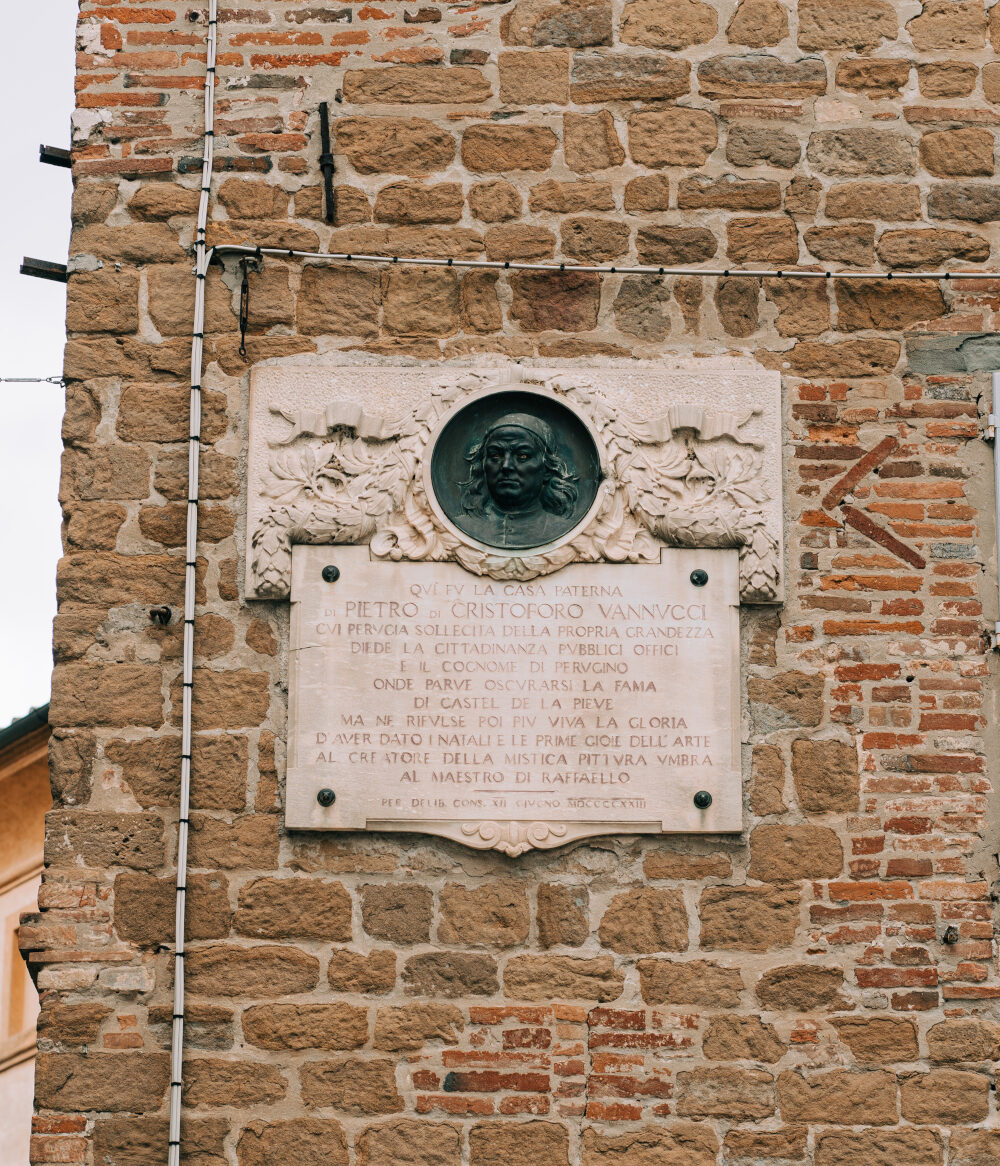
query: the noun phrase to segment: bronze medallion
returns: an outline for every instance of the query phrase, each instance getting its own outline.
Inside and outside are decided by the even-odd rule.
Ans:
[[[593,505],[602,475],[597,447],[585,423],[561,402],[530,392],[504,391],[482,397],[457,412],[442,429],[432,454],[431,477],[434,492],[443,512],[460,531],[483,544],[505,550],[523,550],[545,546],[560,539],[580,523]]]

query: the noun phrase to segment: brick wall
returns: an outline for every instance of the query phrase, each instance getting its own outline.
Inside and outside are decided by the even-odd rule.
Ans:
[[[996,833],[983,732],[994,701],[981,631],[995,606],[989,452],[978,439],[996,343],[1000,282],[873,283],[490,273],[268,263],[251,281],[249,361],[339,350],[415,357],[740,355],[785,373],[789,582],[782,610],[743,609],[747,726],[746,834],[728,839],[610,838],[513,860],[411,836],[286,834],[281,823],[287,608],[239,601],[240,496],[248,366],[238,355],[236,270],[213,268],[208,285],[189,924],[185,1150],[188,1163],[500,1166],[984,1165],[1000,1156],[992,1059],[1000,1053],[999,978],[993,948]],[[1000,20],[977,0],[705,3],[701,0],[537,0],[459,5],[248,0],[221,13],[211,241],[506,259],[915,269],[996,265],[1000,200],[993,178],[1000,91]],[[150,623],[150,605],[180,607],[183,578],[186,407],[207,16],[199,6],[81,1],[72,254],[83,268],[69,280],[64,527],[51,713],[53,793],[40,912],[21,933],[42,997],[33,1161],[132,1166],[165,1161],[180,707],[180,628]],[[337,224],[323,223],[317,106],[327,99],[336,117]]]

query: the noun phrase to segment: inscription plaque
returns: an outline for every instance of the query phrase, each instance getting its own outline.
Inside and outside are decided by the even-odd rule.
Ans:
[[[286,822],[292,828],[335,830],[381,829],[426,832],[514,855],[595,834],[651,832],[732,832],[742,827],[739,685],[739,555],[736,549],[662,548],[658,562],[572,564],[532,581],[493,580],[450,562],[394,562],[375,558],[367,546],[292,547],[290,696]],[[335,583],[323,581],[324,566],[340,569]],[[707,809],[694,804],[700,790],[712,795]],[[321,805],[320,790],[333,790],[333,804]]]

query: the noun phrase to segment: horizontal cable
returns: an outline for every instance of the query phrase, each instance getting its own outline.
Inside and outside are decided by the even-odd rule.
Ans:
[[[940,280],[964,279],[987,280],[1000,278],[1000,272],[932,271],[877,271],[859,272],[851,271],[674,267],[644,264],[630,265],[568,265],[564,263],[537,263],[491,260],[395,256],[379,254],[333,253],[233,244],[218,244],[210,250],[210,256],[267,256],[331,262],[367,262],[430,267],[455,267],[475,269],[553,272],[562,274],[581,273],[668,276],[733,277],[781,279]]]

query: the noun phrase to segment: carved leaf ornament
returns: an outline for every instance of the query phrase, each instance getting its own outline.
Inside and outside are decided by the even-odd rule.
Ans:
[[[474,394],[511,389],[508,380],[489,372],[447,374],[409,414],[394,422],[366,415],[352,403],[334,402],[323,412],[274,409],[292,425],[288,434],[273,446],[263,487],[271,505],[252,534],[252,576],[256,597],[277,599],[289,595],[292,544],[370,544],[372,555],[393,560],[456,561],[472,573],[498,580],[530,580],[575,562],[656,562],[662,546],[739,548],[743,603],[773,603],[777,600],[780,562],[778,542],[767,526],[761,450],[740,432],[754,414],[718,411],[698,405],[675,404],[663,416],[643,421],[615,411],[595,386],[578,373],[531,382],[528,370],[523,385],[550,393],[588,422],[601,450],[605,476],[596,503],[580,526],[559,542],[539,551],[508,552],[482,547],[453,527],[428,498],[423,470],[432,436],[444,420]]]

